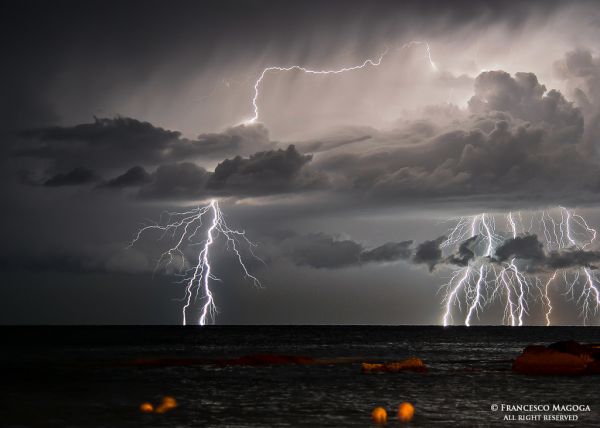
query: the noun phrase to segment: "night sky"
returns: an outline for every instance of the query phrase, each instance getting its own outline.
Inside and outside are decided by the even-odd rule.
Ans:
[[[171,271],[153,269],[165,242],[149,239],[126,248],[142,223],[158,219],[164,210],[183,210],[217,198],[230,226],[245,230],[265,264],[250,260],[249,269],[262,281],[263,289],[252,287],[222,244],[212,254],[215,273],[222,281],[214,284],[218,324],[440,324],[442,297],[439,288],[465,253],[442,254],[437,250],[453,218],[486,212],[501,217],[509,212],[533,213],[565,206],[586,217],[590,225],[600,225],[600,152],[600,7],[596,2],[398,1],[174,1],[7,1],[0,6],[0,42],[4,58],[0,82],[0,175],[2,243],[0,250],[0,324],[180,324],[182,288]],[[551,254],[532,239],[512,242],[495,255],[499,263],[519,253],[530,262],[527,268],[540,273],[560,266],[594,268],[600,254],[593,245],[578,253]],[[377,60],[384,53],[380,64],[336,75],[313,75],[296,71],[267,73],[259,86],[259,120],[252,124],[254,84],[266,67],[299,65],[316,70],[332,70]],[[579,324],[577,301],[556,303],[556,323]],[[477,322],[501,323],[502,305],[492,305]],[[540,323],[540,315],[532,310],[528,323]]]

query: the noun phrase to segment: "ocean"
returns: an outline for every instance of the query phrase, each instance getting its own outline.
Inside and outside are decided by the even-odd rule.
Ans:
[[[582,342],[600,342],[600,327],[471,327],[403,326],[210,326],[204,327],[150,326],[6,327],[1,327],[1,367],[2,373],[0,425],[4,427],[54,426],[67,427],[373,427],[370,414],[374,407],[381,406],[389,410],[388,426],[573,426],[600,426],[600,376],[528,376],[511,373],[511,361],[529,344],[545,344],[570,339]],[[212,360],[231,359],[253,354],[273,354],[313,357],[327,362],[315,365],[267,365],[263,366],[210,364]],[[415,356],[422,359],[429,368],[427,374],[415,372],[367,374],[361,372],[361,362],[395,361]],[[503,405],[549,405],[540,415],[567,415],[578,419],[555,422],[524,420],[537,412],[503,410]],[[141,413],[138,406],[144,402],[158,403],[166,395],[176,398],[178,407],[164,414]],[[415,406],[415,416],[410,424],[402,425],[394,418],[398,405],[406,400]],[[578,405],[577,411],[563,407],[553,411],[554,406]]]

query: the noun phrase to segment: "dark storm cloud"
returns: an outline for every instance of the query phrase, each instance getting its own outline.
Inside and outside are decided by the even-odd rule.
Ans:
[[[507,240],[496,249],[495,254],[496,258],[501,262],[513,258],[530,260],[535,262],[543,261],[545,258],[545,254],[542,243],[538,239],[537,235],[527,235],[523,236],[519,236]]]
[[[193,163],[185,162],[184,163],[163,165],[159,167],[151,175],[151,181],[140,188],[139,195],[144,198],[161,199],[193,198],[199,196],[205,195],[205,187],[208,182],[211,174],[203,168]]]
[[[599,121],[584,121],[583,107],[576,107],[559,92],[545,87],[533,73],[520,72],[513,75],[498,70],[481,73],[474,81],[474,92],[466,112],[450,106],[425,109],[426,118],[403,124],[392,131],[379,131],[366,127],[357,127],[320,139],[298,142],[296,151],[277,150],[263,125],[236,126],[219,133],[202,134],[195,139],[184,138],[180,133],[130,118],[98,119],[91,123],[69,126],[56,126],[31,129],[20,134],[27,140],[18,145],[16,152],[19,156],[47,160],[54,175],[67,173],[74,168],[88,168],[109,179],[107,187],[140,187],[139,195],[156,198],[192,198],[205,194],[224,195],[238,197],[325,190],[342,197],[364,197],[386,204],[419,200],[463,199],[471,200],[492,195],[500,201],[588,201],[600,188],[599,162],[591,155],[586,137]],[[565,79],[584,79],[587,105],[594,104],[598,61],[584,50],[570,54],[559,67]],[[145,168],[153,182],[138,169],[139,177],[124,174],[135,165]],[[208,171],[214,163],[206,164],[207,160],[220,162],[213,173]],[[439,79],[450,79],[450,75],[443,71]],[[517,7],[505,12],[510,15]]]
[[[219,133],[200,134],[195,140],[186,140],[174,145],[168,150],[169,156],[175,159],[202,158],[221,158],[232,155],[245,155],[253,153],[259,150],[272,149],[277,143],[270,141],[268,131],[266,127],[260,124],[251,126],[241,125],[229,128]]]
[[[506,239],[495,251],[493,257],[485,257],[489,263],[504,263],[513,259],[524,264],[524,268],[530,272],[545,272],[560,269],[583,268],[596,269],[600,259],[600,251],[587,250],[576,248],[565,248],[546,252],[543,244],[536,235],[525,235]],[[465,267],[477,257],[475,253],[475,247],[481,238],[478,234],[459,243],[457,251],[445,257],[439,245],[447,238],[442,236],[434,240],[425,241],[418,245],[410,261],[416,264],[425,264],[431,273],[437,266],[448,265]]]
[[[285,149],[260,151],[245,157],[239,156],[223,160],[212,173],[188,161],[212,151],[217,147],[239,148],[242,140],[246,148],[273,145],[264,126],[241,126],[194,141],[182,139],[179,134],[128,118],[98,119],[93,123],[67,128],[52,128],[27,132],[39,140],[39,146],[20,149],[19,155],[50,157],[57,163],[94,164],[112,166],[139,160],[148,163],[185,159],[189,162],[161,164],[152,175],[153,182],[142,186],[140,195],[157,198],[192,198],[206,193],[240,197],[327,189],[336,194],[358,194],[387,203],[408,199],[473,198],[492,194],[499,199],[524,198],[533,195],[538,199],[567,198],[575,199],[596,193],[600,186],[599,164],[589,154],[582,140],[584,125],[581,111],[555,90],[548,91],[532,73],[517,73],[513,76],[501,71],[480,73],[475,82],[475,92],[469,103],[470,117],[443,127],[423,120],[409,123],[391,132],[366,132],[357,127],[355,139],[351,132],[328,141],[309,142]],[[319,158],[314,161],[310,154],[305,154],[309,148],[319,151]]]
[[[116,162],[127,163],[141,160],[148,160],[155,162],[162,160],[162,152],[170,145],[177,142],[180,137],[180,133],[156,127],[147,122],[143,122],[130,118],[118,117],[113,119],[103,118],[95,118],[94,122],[82,124],[70,127],[52,127],[23,131],[22,136],[29,139],[33,144],[23,147],[16,147],[16,154],[20,156],[42,158],[62,163],[82,163],[93,162],[97,164],[112,164]]]
[[[389,242],[371,249],[365,249],[362,244],[349,239],[343,239],[324,233],[301,235],[291,232],[279,234],[274,240],[277,254],[282,254],[297,265],[330,269],[347,267],[370,263],[381,263],[405,261],[415,265],[425,265],[431,273],[439,266],[446,265],[465,267],[476,257],[474,248],[481,237],[475,236],[459,243],[457,251],[445,257],[440,245],[447,239],[444,235],[432,240],[427,240],[417,244],[413,241]],[[600,259],[600,251],[595,251],[573,248],[567,248],[556,251],[546,252],[536,235],[527,235],[507,239],[497,248],[493,257],[485,257],[491,263],[501,263],[514,259],[526,263],[526,269],[531,272],[547,271],[559,269],[584,268],[596,269]]]
[[[350,239],[341,239],[325,233],[300,235],[290,232],[276,237],[276,246],[281,253],[298,265],[319,268],[340,268],[370,263],[384,263],[402,261],[415,265],[425,265],[431,273],[438,266],[443,265],[466,266],[475,256],[473,248],[478,237],[476,236],[468,239],[460,244],[457,252],[445,257],[440,246],[446,239],[445,235],[432,240],[427,240],[417,244],[412,240],[396,242],[388,242],[382,245],[366,250],[363,245]]]
[[[93,166],[97,169],[107,169],[134,164],[155,165],[174,161],[198,159],[205,160],[243,153],[251,153],[261,148],[271,148],[276,144],[269,140],[268,132],[263,125],[249,126],[242,125],[227,129],[220,133],[203,134],[194,140],[183,138],[180,132],[163,129],[149,123],[126,117],[95,118],[94,122],[67,127],[49,127],[22,131],[21,136],[26,140],[15,147],[15,155],[23,157],[47,159],[59,168],[67,166]]]
[[[389,242],[370,250],[366,250],[361,253],[360,260],[363,262],[390,262],[398,260],[405,260],[409,259],[413,251],[412,246],[414,241],[404,241],[400,242]]]
[[[311,161],[311,156],[300,154],[292,144],[285,150],[281,149],[256,153],[246,158],[238,156],[232,159],[227,159],[217,165],[214,172],[210,172],[196,164],[188,162],[173,164],[162,165],[149,175],[147,183],[142,185],[139,190],[139,195],[145,198],[164,199],[191,198],[210,195],[225,196],[231,195],[238,196],[264,195],[309,190],[314,189],[324,184],[324,179],[322,175],[304,167]]]
[[[297,265],[318,268],[340,268],[370,263],[383,263],[400,261],[409,259],[412,253],[412,248],[413,241],[389,242],[371,249],[365,249],[362,244],[348,239],[340,239],[325,233],[318,233],[301,235],[290,232],[279,237],[279,241],[275,244],[280,252]]]
[[[125,173],[114,178],[105,183],[102,187],[115,188],[122,188],[140,186],[152,182],[152,179],[150,175],[143,167],[139,166],[135,166],[126,171]]]
[[[359,264],[362,247],[360,244],[351,240],[339,240],[327,234],[320,233],[305,235],[294,235],[287,238],[281,242],[280,247],[284,253],[296,264],[302,266],[308,266],[316,268],[339,268]]]
[[[27,254],[20,257],[2,257],[0,260],[0,268],[4,271],[50,272],[66,272],[70,273],[103,271],[97,265],[95,261],[90,261],[80,256],[69,254],[45,254],[37,255]]]
[[[415,263],[427,265],[429,270],[432,271],[442,258],[442,251],[440,247],[441,243],[447,238],[444,235],[433,240],[428,240],[423,242],[417,246],[415,253],[411,260]]]
[[[76,168],[66,173],[59,173],[47,180],[47,185],[84,185],[99,178],[83,165],[95,165],[98,169],[113,170],[118,166],[136,162],[146,165],[160,164],[151,174],[141,165],[133,166],[120,175],[108,180],[102,187],[107,188],[139,187],[139,194],[144,197],[159,199],[192,198],[208,194],[245,196],[301,191],[315,188],[325,183],[324,175],[303,168],[313,159],[310,155],[301,155],[292,144],[285,150],[270,150],[253,153],[247,158],[238,155],[220,162],[212,173],[190,161],[176,163],[168,161],[184,159],[197,159],[204,160],[232,152],[243,153],[262,147],[272,147],[276,144],[269,140],[267,129],[263,125],[241,126],[227,129],[221,133],[199,135],[197,140],[182,139],[179,132],[170,131],[130,118],[117,117],[113,119],[97,119],[92,123],[66,127],[55,127],[24,131],[23,135],[34,142],[16,149],[16,156],[46,159],[52,161],[52,169],[64,169],[65,165],[77,164]]]
[[[50,160],[49,168],[56,178],[46,177],[47,183],[84,185],[91,181],[68,176],[74,168],[110,174],[104,188],[131,188],[143,198],[162,199],[191,199],[208,195],[242,197],[323,191],[342,197],[359,197],[385,204],[418,200],[436,200],[452,198],[473,199],[493,195],[496,200],[577,201],[590,199],[600,188],[600,165],[584,143],[584,123],[581,111],[556,91],[548,91],[532,73],[517,73],[513,76],[501,71],[481,73],[475,81],[475,91],[469,102],[470,117],[464,112],[448,112],[461,118],[440,126],[434,119],[409,122],[392,131],[382,132],[364,128],[351,129],[317,141],[299,142],[297,146],[254,152],[246,157],[238,155],[219,162],[212,172],[197,162],[233,150],[275,146],[263,125],[243,125],[215,134],[207,134],[194,141],[182,138],[180,134],[129,118],[97,119],[92,123],[67,127],[52,127],[24,132],[32,145],[19,146],[18,155]],[[110,173],[121,165],[128,168],[118,174]],[[318,155],[314,159],[308,149],[315,149]],[[145,165],[156,165],[154,172]]]
[[[86,185],[98,181],[99,177],[91,170],[83,167],[78,167],[66,173],[55,175],[44,182],[45,186],[53,187],[68,186],[75,186]]]
[[[470,260],[472,260],[475,256],[474,247],[479,237],[480,236],[476,235],[462,242],[459,246],[457,253],[450,255],[447,259],[447,263],[459,266],[467,266]]]
[[[312,160],[312,156],[299,154],[295,146],[291,145],[285,150],[281,149],[256,153],[247,158],[237,157],[223,161],[217,166],[208,183],[209,188],[234,194],[247,194],[254,195],[312,189],[322,184],[322,177],[312,172],[303,173],[303,167]]]
[[[581,268],[587,268],[596,269],[596,265],[600,260],[600,252],[575,248],[568,248],[546,252],[545,253],[543,243],[539,241],[537,235],[526,235],[508,239],[496,249],[495,256],[495,261],[502,262],[513,258],[526,261],[528,271],[544,271],[560,269]]]
[[[588,251],[580,249],[571,249],[569,250],[565,250],[558,252],[556,251],[550,252],[545,261],[547,267],[551,269],[566,269],[576,267],[584,267],[592,269],[597,269],[598,264],[600,261],[600,252],[596,251]]]

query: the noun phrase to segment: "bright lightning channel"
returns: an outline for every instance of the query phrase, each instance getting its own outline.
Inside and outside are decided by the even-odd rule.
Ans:
[[[293,65],[285,67],[277,66],[270,66],[265,68],[260,74],[254,84],[254,92],[252,100],[253,116],[242,122],[247,125],[256,123],[259,118],[259,111],[258,100],[260,93],[260,88],[267,74],[271,72],[278,72],[299,71],[307,74],[320,75],[331,75],[340,74],[366,68],[367,66],[377,67],[381,64],[384,58],[389,52],[389,47],[386,47],[382,53],[375,59],[371,58],[366,59],[361,63],[356,65],[344,67],[337,69],[330,69],[318,70],[312,69],[299,65]],[[404,49],[416,45],[424,45],[426,49],[427,59],[431,68],[435,71],[439,70],[432,58],[430,46],[428,42],[418,41],[411,41],[399,47],[398,50]]]
[[[444,326],[448,325],[452,317],[453,306],[456,304],[460,310],[462,295],[468,304],[464,322],[467,327],[471,325],[473,317],[496,299],[504,295],[505,302],[504,319],[512,326],[523,325],[531,302],[531,290],[536,289],[541,293],[546,325],[550,326],[553,307],[550,297],[550,287],[559,282],[557,278],[562,278],[566,289],[564,295],[573,297],[579,288],[577,302],[580,307],[580,315],[585,325],[591,315],[597,314],[600,309],[600,292],[598,274],[589,267],[575,267],[563,269],[559,277],[560,269],[554,270],[551,274],[539,273],[547,278],[543,281],[534,274],[520,269],[519,262],[515,257],[504,263],[494,259],[496,248],[509,238],[514,239],[523,234],[531,234],[534,230],[534,224],[539,224],[539,235],[543,238],[546,248],[553,251],[583,250],[593,244],[598,232],[589,225],[585,219],[570,209],[561,206],[556,209],[531,214],[529,227],[525,227],[522,213],[515,214],[511,212],[505,215],[507,230],[498,232],[494,216],[485,213],[457,219],[454,226],[448,230],[447,239],[441,244],[441,248],[452,248],[471,238],[475,238],[473,247],[476,254],[469,262],[467,266],[457,268],[451,276],[449,281],[442,286],[445,291],[443,321]]]
[[[166,268],[178,260],[183,278],[182,283],[186,284],[182,310],[182,325],[188,325],[188,313],[191,306],[198,300],[202,301],[199,313],[198,324],[202,326],[210,322],[214,322],[217,311],[211,286],[211,281],[220,281],[213,275],[210,256],[210,249],[219,236],[224,237],[228,249],[233,251],[245,277],[251,280],[255,286],[261,287],[260,281],[249,272],[240,251],[240,245],[245,245],[253,258],[265,263],[255,255],[253,249],[256,245],[247,238],[244,231],[233,230],[229,227],[216,199],[212,199],[208,205],[195,208],[188,211],[167,213],[168,222],[154,224],[142,227],[128,246],[134,246],[146,232],[155,231],[161,232],[159,239],[169,236],[174,238],[174,245],[160,255],[155,268]],[[198,253],[196,262],[190,267],[184,252],[188,247],[201,246],[202,250]],[[206,230],[204,240],[198,238],[203,228],[203,219],[208,216],[212,218]]]

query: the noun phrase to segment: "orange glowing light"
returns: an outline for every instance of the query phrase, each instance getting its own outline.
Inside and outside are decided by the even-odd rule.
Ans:
[[[139,407],[140,411],[144,413],[149,413],[153,412],[154,408],[154,407],[151,403],[147,402],[143,402]]]
[[[387,411],[382,407],[377,407],[372,410],[371,416],[373,421],[377,424],[385,424],[387,421]]]
[[[156,409],[155,412],[161,414],[173,409],[177,407],[177,403],[176,399],[170,396],[164,396],[162,402]]]
[[[398,417],[401,422],[408,422],[412,420],[414,416],[415,410],[414,406],[410,403],[408,402],[404,402],[400,404],[398,411]]]

